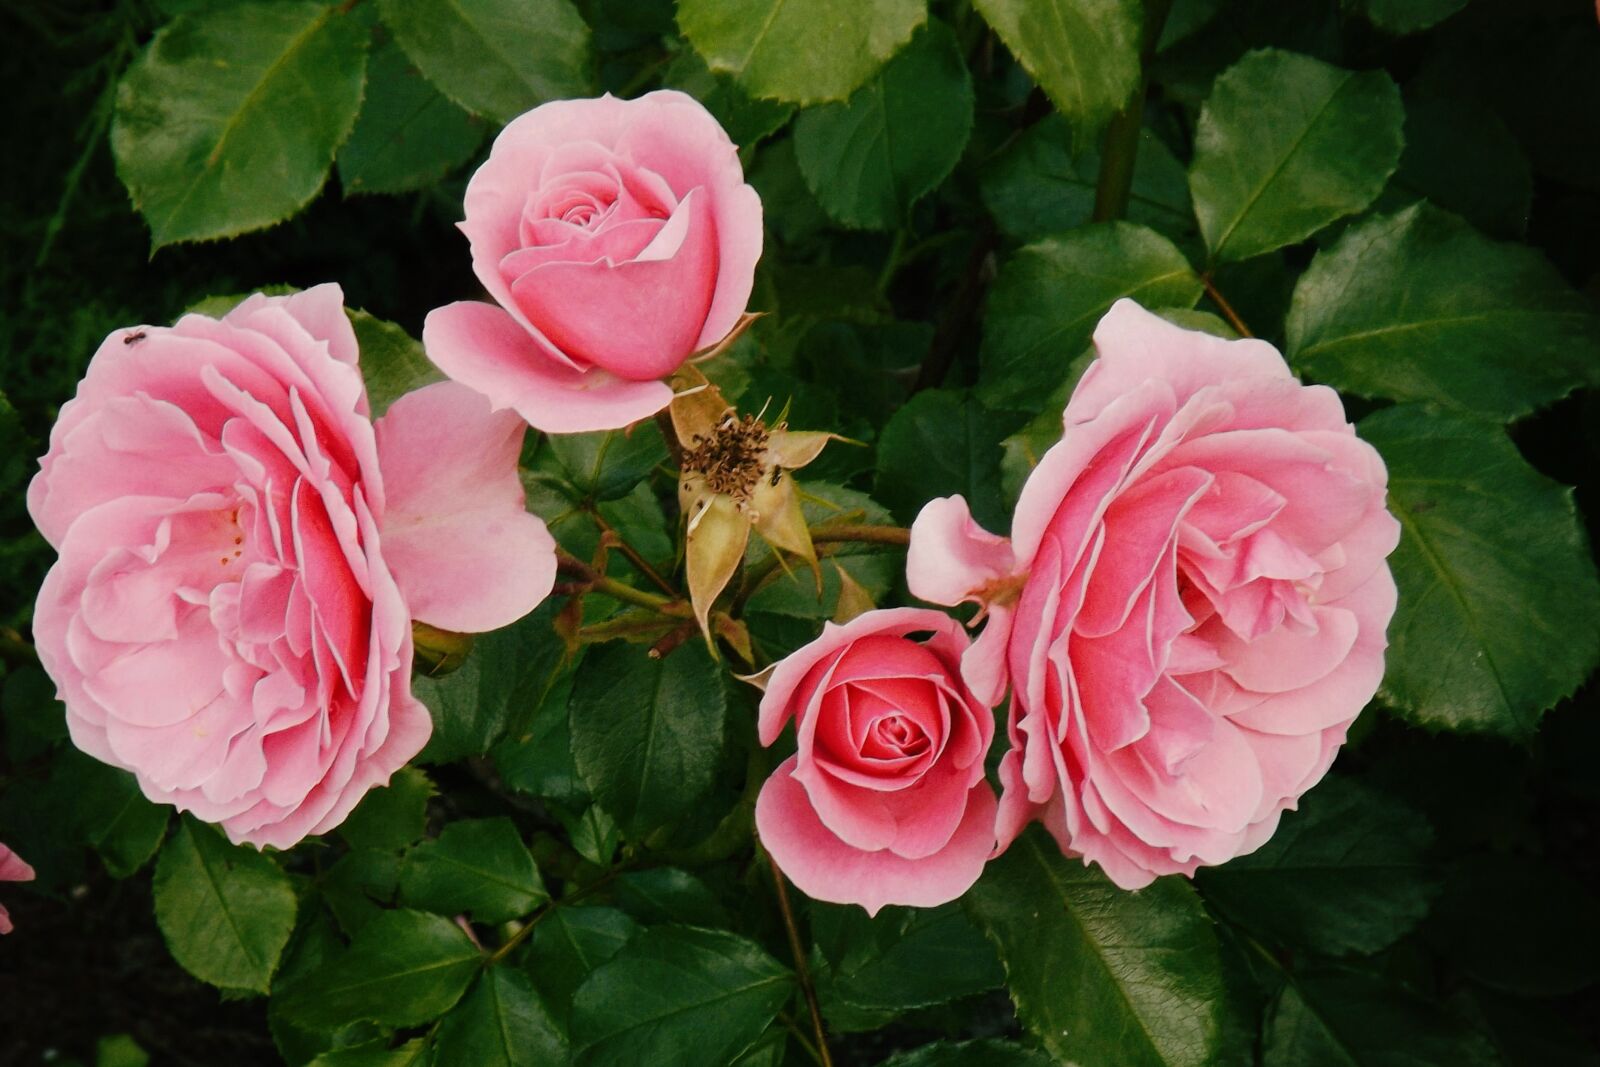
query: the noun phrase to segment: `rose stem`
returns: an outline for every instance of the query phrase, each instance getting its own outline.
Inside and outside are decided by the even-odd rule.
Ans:
[[[558,570],[581,579],[595,592],[669,616],[682,618],[691,616],[692,612],[687,604],[638,589],[600,574],[578,559],[558,548],[557,553]]]
[[[1142,119],[1148,81],[1144,73],[1152,59],[1173,0],[1146,0],[1140,80],[1127,104],[1111,118],[1106,130],[1092,218],[1096,222],[1119,220],[1125,216],[1129,202],[1142,125]]]
[[[1241,337],[1248,338],[1255,336],[1234,309],[1217,288],[1208,271],[1201,279],[1206,293],[1217,306],[1222,313],[1224,317]]]
[[[908,546],[910,541],[910,529],[888,525],[840,524],[824,524],[811,528],[809,532],[813,543],[844,542],[864,542],[889,545]]]
[[[630,562],[637,569],[667,595],[675,599],[681,599],[680,594],[606,521],[595,506],[587,506],[586,511],[594,522],[609,546],[617,548]]]
[[[768,852],[766,856],[772,874],[777,898],[795,963],[795,968],[811,1017],[817,1040],[817,1050],[820,1054],[819,1062],[825,1067],[833,1067],[831,1055],[827,1044],[825,1031],[814,986],[810,976],[807,959],[787,892],[785,876]]]

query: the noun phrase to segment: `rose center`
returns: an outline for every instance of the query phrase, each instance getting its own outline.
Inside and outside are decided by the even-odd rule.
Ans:
[[[930,743],[925,731],[913,720],[899,713],[881,717],[873,723],[870,732],[871,738],[878,747],[899,756],[916,756],[926,751]]]

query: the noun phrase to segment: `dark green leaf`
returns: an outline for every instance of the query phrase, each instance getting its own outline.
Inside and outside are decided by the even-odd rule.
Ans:
[[[795,150],[802,174],[819,203],[837,221],[855,227],[891,229],[905,224],[912,206],[949,176],[964,148],[972,126],[973,92],[971,81],[956,38],[942,22],[930,21],[874,78],[843,102],[805,110],[795,122]]]
[[[468,912],[476,922],[493,924],[524,916],[549,899],[532,856],[509,817],[450,822],[434,840],[424,842],[409,850],[401,870],[400,891],[405,904],[446,915]]]
[[[347,310],[360,350],[360,365],[373,418],[381,417],[392,403],[407,392],[444,379],[444,375],[428,360],[419,342],[410,337],[403,328],[359,310]]]
[[[384,913],[384,905],[393,904],[399,887],[400,858],[395,851],[370,848],[352,848],[324,871],[318,881],[323,898],[344,932],[354,935],[374,918]]]
[[[1405,149],[1389,192],[1403,196],[1408,192],[1422,195],[1436,205],[1458,213],[1484,231],[1502,238],[1520,237],[1526,231],[1531,211],[1532,177],[1528,160],[1508,128],[1491,113],[1450,99],[1419,97],[1406,99]]]
[[[1485,1039],[1436,1004],[1406,989],[1367,974],[1331,970],[1296,973],[1267,1012],[1263,1037],[1262,1067],[1417,1067],[1448,1064],[1452,1067],[1498,1067],[1498,1061]]]
[[[564,905],[553,909],[533,931],[530,954],[532,979],[543,998],[564,1018],[576,991],[591,972],[614,956],[641,929],[625,912],[606,907]]]
[[[907,1052],[900,1053],[883,1062],[879,1067],[1050,1067],[1052,1061],[1046,1054],[1006,1041],[988,1039],[959,1043],[940,1042]]]
[[[625,496],[656,467],[667,460],[666,447],[656,426],[649,422],[626,429],[593,433],[549,435],[544,442],[580,494],[602,500],[610,500]]]
[[[1423,814],[1393,798],[1346,778],[1329,778],[1302,799],[1299,811],[1286,813],[1275,835],[1256,852],[1198,872],[1197,882],[1206,900],[1241,925],[1278,942],[1331,955],[1376,952],[1394,942],[1422,919],[1439,887],[1439,877],[1425,858],[1434,836]]]
[[[138,870],[155,855],[165,835],[172,810],[167,804],[157,805],[146,799],[132,774],[88,758],[74,755],[71,761],[76,806],[81,818],[80,827],[84,840],[94,848],[113,877],[126,878]]]
[[[392,1049],[390,1039],[385,1038],[363,1044],[329,1051],[318,1056],[306,1067],[428,1067],[430,1046],[427,1038],[417,1038]]]
[[[1253,51],[1216,80],[1198,123],[1190,183],[1200,228],[1214,260],[1242,260],[1301,240],[1337,219],[1365,208],[1378,196],[1400,159],[1404,116],[1397,87],[1383,71],[1350,72],[1307,57],[1274,50]]]
[[[299,0],[241,3],[178,17],[161,29],[120,82],[111,141],[122,180],[151,229],[153,246],[232,236],[282,221],[309,203],[322,186],[335,152],[353,128],[362,95],[369,24],[360,11]]]
[[[0,683],[0,720],[4,725],[6,754],[15,763],[26,762],[48,751],[55,743],[66,739],[68,735],[64,706],[56,699],[54,682],[37,666],[23,665],[11,668]],[[5,399],[0,395],[0,407]]]
[[[1539,253],[1525,246],[1488,240],[1452,215],[1420,203],[1389,217],[1372,219],[1350,229],[1333,247],[1319,254],[1297,284],[1287,323],[1288,355],[1307,374],[1349,392],[1402,400],[1422,400],[1505,419],[1526,413],[1600,377],[1600,324],[1587,299],[1572,291]]]
[[[1558,1064],[1564,1067],[1600,1067],[1600,1051],[1575,1023],[1579,1021],[1565,1015],[1557,1004],[1496,995],[1482,990],[1460,993],[1451,1001],[1459,1013],[1479,1020],[1492,1041],[1505,1067],[1547,1067]]]
[[[1087,142],[1112,114],[1126,105],[1139,85],[1142,26],[1141,4],[1129,0],[974,0],[977,9],[1061,113],[1070,120],[1077,136]]]
[[[1072,152],[1072,128],[1062,116],[1054,114],[1031,126],[983,171],[979,183],[983,201],[1001,231],[1017,240],[1030,241],[1076,228],[1091,221],[1101,160],[1097,151]],[[1160,138],[1146,128],[1140,135],[1127,218],[1172,236],[1193,232],[1195,227],[1184,166]]]
[[[289,879],[269,857],[251,848],[231,845],[212,829],[186,815],[161,851],[153,882],[156,919],[174,957],[194,976],[224,989],[266,992],[280,957],[295,927],[296,897]]]
[[[718,928],[728,925],[729,917],[727,911],[703,882],[686,872],[677,868],[664,867],[627,872],[612,882],[611,895],[613,900],[641,923],[649,925],[672,923]]]
[[[514,790],[563,803],[576,803],[587,799],[587,792],[577,772],[571,752],[568,704],[576,668],[566,667],[557,672],[551,685],[534,705],[519,708],[519,716],[525,719],[525,725],[496,744],[491,753],[496,768],[507,786]]]
[[[949,390],[923,390],[890,417],[878,444],[878,469],[874,492],[903,522],[909,522],[930,498],[958,493],[966,497],[977,520],[990,529],[1004,529],[1007,521],[998,478],[1005,424],[968,393]]]
[[[291,985],[277,997],[287,1018],[309,1028],[335,1027],[356,1020],[370,1020],[397,1027],[422,1025],[445,1013],[458,1001],[480,966],[481,953],[464,932],[451,919],[407,910],[385,911],[361,928],[349,949]]]
[[[926,17],[925,0],[678,0],[678,26],[713,71],[730,73],[750,94],[805,104],[843,99],[867,81],[903,45]]]
[[[710,1067],[727,1065],[756,1040],[793,992],[793,976],[758,946],[733,934],[685,927],[660,927],[641,934],[590,975],[574,996],[571,1024],[574,1067],[655,1067],[660,1064],[689,1063]]]
[[[1531,469],[1499,428],[1457,416],[1431,414],[1414,407],[1397,407],[1364,418],[1359,431],[1381,451],[1389,467],[1389,507],[1403,525],[1401,542],[1390,561],[1399,591],[1399,605],[1389,629],[1387,671],[1380,694],[1405,718],[1428,727],[1491,732],[1522,739],[1532,734],[1543,712],[1582,683],[1600,655],[1600,584],[1568,490]]]
[[[665,86],[679,89],[698,99],[724,128],[733,142],[742,149],[750,148],[782,127],[794,112],[793,105],[777,101],[752,97],[728,76],[712,72],[697,52],[686,48],[676,57],[663,76]]]
[[[1043,831],[1034,827],[992,863],[967,898],[978,921],[997,944],[1018,1015],[1060,1062],[1133,1067],[1198,1067],[1224,1062],[1223,1034],[1232,1005],[1227,995],[1216,934],[1191,886],[1182,878],[1165,878],[1134,894],[1119,889],[1097,870],[1065,856]]]
[[[377,788],[368,793],[339,827],[338,832],[352,847],[396,851],[421,839],[425,829],[428,802],[435,792],[433,784],[422,770],[406,767],[395,773],[386,786]]]
[[[569,703],[573,754],[579,771],[594,797],[632,838],[678,821],[706,799],[715,788],[722,759],[727,711],[720,667],[710,659],[702,643],[695,639],[664,658],[653,659],[640,647],[618,641],[592,648],[580,666]]]
[[[447,99],[422,76],[396,42],[388,40],[376,48],[369,61],[365,98],[356,124],[336,160],[345,195],[360,193],[398,193],[428,187],[471,158],[486,132],[485,124]]]
[[[1468,0],[1342,0],[1343,7],[1361,14],[1378,27],[1396,34],[1408,34],[1424,29],[1454,14],[1466,6]]]
[[[1547,864],[1520,857],[1485,857],[1464,863],[1452,876],[1425,930],[1429,938],[1453,964],[1486,986],[1516,995],[1549,997],[1571,994],[1600,981],[1600,900],[1579,881]]]
[[[1193,306],[1203,287],[1183,254],[1168,240],[1148,228],[1126,223],[1101,223],[1026,246],[1005,262],[988,296],[978,397],[993,407],[1032,410],[1066,380],[1071,362],[1083,352],[1099,320],[1117,299],[1129,296],[1146,306]]]
[[[378,0],[382,19],[414,63],[445,95],[465,109],[503,124],[539,104],[556,99],[588,95],[591,89],[589,28],[569,0]]]
[[[468,995],[444,1017],[437,1038],[433,1067],[549,1067],[567,1062],[566,1043],[560,1029],[539,997],[527,975],[507,965],[488,968]]]
[[[814,904],[810,912],[811,935],[827,964],[816,977],[823,1009],[831,1028],[840,1031],[876,1029],[904,1011],[939,1004],[999,987],[1006,979],[993,948],[956,904],[931,909],[889,908],[870,918],[860,907]]]
[[[466,756],[483,754],[514,724],[514,718],[538,705],[558,677],[566,648],[551,627],[559,603],[548,601],[512,626],[477,637],[465,663],[453,673],[437,678],[419,676],[413,679],[413,690],[433,714],[434,733],[418,760],[442,764]]]

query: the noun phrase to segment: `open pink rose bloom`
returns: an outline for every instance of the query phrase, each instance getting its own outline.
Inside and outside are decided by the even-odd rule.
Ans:
[[[357,345],[338,286],[324,285],[288,297],[251,296],[220,320],[189,314],[175,325],[116,331],[98,349],[74,399],[64,406],[27,499],[35,523],[60,554],[39,595],[33,629],[40,658],[65,703],[72,739],[84,752],[134,773],[146,795],[222,825],[233,840],[284,847],[339,824],[365,793],[418,753],[431,732],[429,714],[410,692],[413,618],[450,630],[481,631],[503,626],[529,611],[549,592],[554,576],[554,544],[540,520],[526,513],[516,465],[524,429],[521,420],[454,382],[431,385],[401,397],[376,424],[370,419]]]
[[[572,432],[620,428],[665,408],[672,395],[664,381],[687,357],[727,336],[745,311],[762,245],[761,200],[744,179],[736,148],[704,106],[681,92],[662,90],[628,101],[607,97],[549,102],[517,118],[504,129],[467,188],[463,229],[470,242],[474,273],[497,304],[463,301],[437,309],[428,316],[423,339],[430,358],[451,377],[489,396],[496,409],[512,408],[541,431]]]
[[[1010,686],[1010,750],[1003,759],[998,837],[1005,846],[1033,819],[1040,819],[1066,851],[1098,864],[1125,889],[1250,852],[1272,835],[1281,814],[1326,773],[1352,722],[1379,686],[1396,591],[1385,559],[1398,543],[1399,525],[1385,508],[1386,470],[1376,451],[1356,437],[1333,390],[1300,385],[1274,347],[1257,340],[1229,341],[1177,328],[1124,299],[1103,318],[1094,335],[1098,355],[1065,408],[1063,436],[1032,472],[1019,499],[1009,540],[979,530],[959,496],[926,505],[913,527],[907,574],[913,593],[933,603],[982,602],[989,619],[963,666],[978,697],[995,704]]]
[[[4,844],[0,844],[0,882],[22,882],[34,880],[35,873],[31,866],[22,860],[17,854]],[[0,934],[11,933],[13,926],[9,914],[4,905],[0,903]]]
[[[996,802],[983,765],[994,731],[993,715],[960,680],[960,659],[969,642],[959,623],[938,611],[906,608],[869,611],[841,626],[827,623],[821,636],[781,661],[771,676],[760,708],[760,740],[770,746],[793,718],[799,751],[775,771],[761,790],[756,811],[757,833],[779,867],[808,895],[819,900],[860,904],[873,914],[886,904],[932,906],[957,898],[976,881],[993,848]]]

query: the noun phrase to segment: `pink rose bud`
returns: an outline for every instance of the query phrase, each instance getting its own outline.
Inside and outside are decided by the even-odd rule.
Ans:
[[[736,147],[702,104],[680,92],[663,89],[631,101],[603,98],[547,102],[509,123],[468,185],[462,229],[470,241],[474,272],[498,305],[460,301],[430,313],[423,332],[427,353],[444,372],[548,432],[590,431],[623,427],[667,407],[672,393],[662,380],[698,350],[714,345],[735,327],[746,307],[762,245],[762,207],[757,193],[745,183]]]
[[[33,868],[25,862],[4,844],[0,844],[0,882],[24,882],[33,880],[35,876]],[[0,935],[11,933],[13,926],[5,906],[0,904]]]
[[[960,624],[938,611],[905,608],[869,611],[841,626],[827,623],[821,636],[780,662],[769,678],[759,714],[760,740],[770,746],[792,717],[799,749],[764,784],[756,808],[757,833],[778,866],[808,895],[818,900],[859,904],[872,913],[889,904],[932,906],[957,898],[977,880],[994,846],[995,796],[985,777],[984,760],[994,733],[993,714],[962,682],[959,667],[969,641]]]
[[[1067,405],[1063,436],[1032,471],[1018,502],[1009,543],[977,529],[960,497],[931,502],[913,524],[908,580],[915,595],[940,604],[975,599],[989,607],[989,622],[963,665],[981,696],[1013,691],[998,829],[1003,845],[1038,817],[1067,851],[1099,864],[1124,889],[1251,852],[1270,837],[1282,813],[1326,773],[1352,722],[1379,686],[1396,589],[1384,559],[1398,543],[1399,525],[1385,508],[1386,470],[1376,451],[1356,437],[1333,390],[1298,383],[1275,348],[1259,340],[1229,341],[1174,327],[1125,299],[1113,307],[1095,330],[1097,356]]]
[[[40,659],[58,687],[75,745],[98,759],[133,772],[146,795],[220,824],[234,841],[284,847],[339,824],[364,794],[417,754],[431,733],[429,713],[411,694],[412,619],[453,631],[484,631],[510,623],[546,597],[554,579],[554,544],[540,520],[526,513],[516,465],[525,426],[514,414],[494,415],[486,399],[455,383],[434,384],[401,397],[375,425],[370,416],[355,340],[337,285],[324,285],[288,297],[251,296],[220,321],[191,313],[170,328],[149,326],[112,333],[96,353],[74,399],[64,405],[27,498],[33,520],[60,555],[40,591],[33,628]]]

